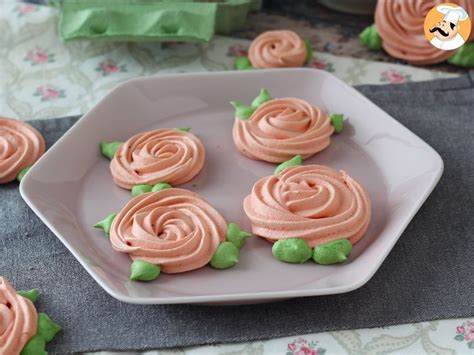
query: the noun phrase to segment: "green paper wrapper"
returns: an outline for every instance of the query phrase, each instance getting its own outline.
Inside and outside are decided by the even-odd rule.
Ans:
[[[113,0],[68,0],[55,2],[62,10],[62,15],[59,26],[59,34],[62,40],[85,39],[94,39],[99,38],[112,40],[131,41],[175,41],[198,42],[208,42],[214,36],[215,20],[217,9],[217,3],[201,3],[174,1],[136,0],[117,1]]]
[[[215,33],[222,34],[229,34],[235,31],[243,29],[249,11],[254,11],[260,9],[262,0],[223,0],[219,1],[173,0],[50,0],[48,4],[62,8],[62,14],[59,27],[59,34],[62,40],[85,39],[100,39],[135,41],[171,41],[194,42],[208,42]]]

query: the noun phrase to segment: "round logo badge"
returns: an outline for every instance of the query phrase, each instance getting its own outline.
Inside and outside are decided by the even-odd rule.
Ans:
[[[444,50],[453,50],[462,46],[469,38],[471,30],[471,21],[467,12],[461,7],[453,3],[444,3],[434,7],[430,10],[425,18],[424,25],[424,31],[426,39],[435,47]]]

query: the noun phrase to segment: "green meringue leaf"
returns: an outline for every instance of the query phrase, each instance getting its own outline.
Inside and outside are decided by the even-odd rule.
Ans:
[[[220,244],[212,258],[210,264],[213,268],[220,269],[226,269],[232,267],[238,263],[239,259],[239,250],[237,246],[231,242],[227,241]]]
[[[369,48],[370,49],[377,50],[382,48],[382,39],[379,34],[375,25],[374,23],[373,25],[366,27],[359,35],[359,39],[361,44]]]
[[[296,166],[300,166],[303,164],[303,160],[302,156],[298,154],[299,155],[296,155],[292,158],[282,163],[277,166],[274,172],[274,175],[276,175],[285,170],[286,168]]]
[[[44,338],[43,337],[39,335],[35,335],[28,341],[22,350],[20,354],[23,355],[47,355],[47,353],[45,350],[46,346],[46,342]]]
[[[458,49],[453,56],[451,56],[448,60],[449,63],[455,65],[463,67],[474,67],[474,43],[466,43]]]
[[[39,292],[38,289],[34,288],[35,289],[27,290],[23,290],[17,291],[17,294],[28,299],[33,303],[35,303],[38,297]]]
[[[251,106],[252,107],[256,109],[257,108],[264,103],[272,99],[272,98],[267,90],[268,89],[262,88],[258,96],[252,101]]]
[[[50,342],[56,335],[58,333],[62,330],[62,327],[49,318],[48,314],[43,313],[39,313],[38,316],[38,322],[37,335],[39,335],[43,337],[46,342]]]
[[[247,106],[238,101],[232,101],[231,104],[235,109],[235,116],[240,119],[245,120],[247,120],[253,113],[256,109],[256,108],[251,106]]]
[[[177,127],[179,128],[175,128],[175,130],[180,131],[187,132],[191,131],[191,127]]]
[[[104,219],[100,221],[94,225],[94,228],[103,229],[105,234],[109,237],[111,226],[117,214],[114,213],[110,214]]]
[[[160,191],[166,189],[168,189],[174,187],[170,184],[163,182],[159,182],[152,187],[152,191],[155,192]]]
[[[339,133],[342,132],[344,125],[344,115],[340,113],[332,113],[328,116],[330,117],[331,124],[334,128],[335,133]]]
[[[316,246],[313,252],[313,259],[316,263],[324,265],[339,263],[344,262],[352,251],[352,245],[350,241],[346,239],[340,239],[331,242]]]
[[[248,57],[246,56],[239,56],[241,57],[237,57],[234,62],[234,68],[237,70],[250,70],[254,69]]]
[[[312,257],[312,250],[307,241],[301,238],[289,238],[287,239],[281,239],[274,243],[272,247],[272,255],[279,260],[284,262],[291,263],[304,263]]]
[[[106,157],[107,159],[112,160],[116,152],[119,147],[124,142],[113,141],[115,142],[107,142],[103,141],[101,142],[100,143],[100,148],[102,155]]]
[[[141,195],[152,191],[152,186],[150,185],[145,184],[141,184],[139,185],[134,185],[132,188],[131,193],[133,197],[136,197]]]
[[[160,266],[155,264],[150,263],[146,261],[140,260],[134,260],[131,266],[131,272],[130,279],[134,281],[150,281],[154,280],[159,277],[161,270]]]
[[[21,181],[31,168],[31,165],[26,166],[25,168],[21,169],[16,178],[18,182],[22,182]]]
[[[238,224],[234,223],[230,223],[228,224],[227,233],[227,241],[231,242],[240,249],[245,243],[248,237],[250,237],[252,234],[242,230]]]

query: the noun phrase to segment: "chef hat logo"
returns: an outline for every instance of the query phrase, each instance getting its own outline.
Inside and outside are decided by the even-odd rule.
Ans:
[[[469,38],[471,27],[471,23],[468,12],[462,7],[456,4],[450,3],[443,3],[432,8],[425,17],[424,30],[426,39],[435,47],[442,50],[453,50],[462,46]]]
[[[466,11],[461,7],[454,7],[450,5],[440,5],[436,7],[437,11],[444,15],[443,20],[447,22],[454,23],[452,24],[457,25],[460,20],[463,21],[467,19],[468,15]]]

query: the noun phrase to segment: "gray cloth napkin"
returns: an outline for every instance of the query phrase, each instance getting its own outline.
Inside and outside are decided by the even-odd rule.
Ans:
[[[48,347],[50,351],[63,353],[80,351],[146,349],[230,342],[238,342],[323,331],[380,326],[437,319],[474,316],[474,281],[472,267],[474,252],[473,233],[474,155],[474,77],[472,73],[461,78],[392,86],[360,86],[359,90],[435,148],[444,159],[445,171],[440,183],[413,220],[375,276],[363,287],[350,293],[331,296],[302,298],[267,304],[240,306],[209,306],[185,305],[140,306],[122,303],[112,298],[100,288],[59,241],[42,223],[26,205],[19,195],[17,182],[0,186],[0,274],[10,279],[18,289],[37,287],[43,291],[36,305],[63,326],[64,330]],[[75,117],[32,122],[44,134],[49,146],[75,122]]]

